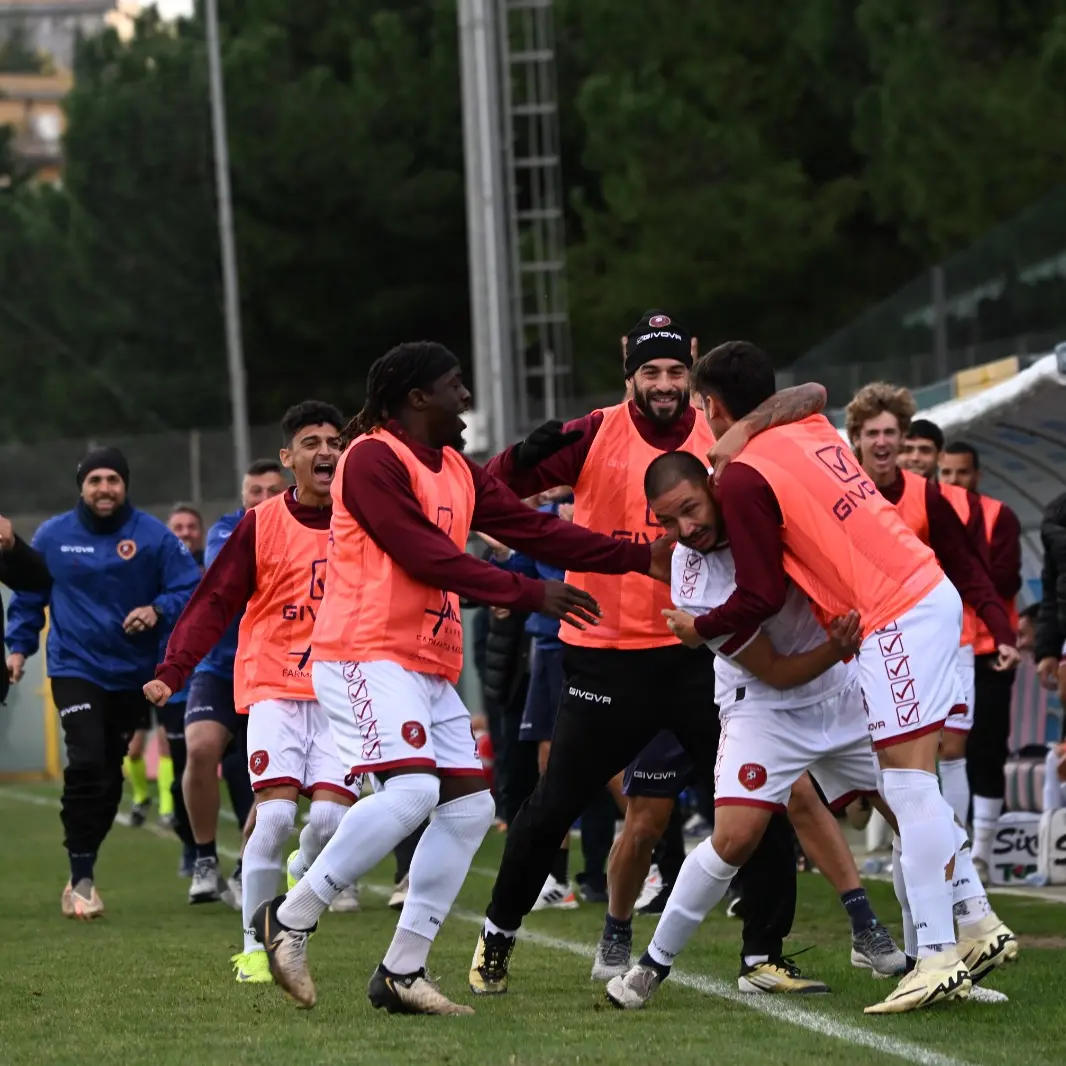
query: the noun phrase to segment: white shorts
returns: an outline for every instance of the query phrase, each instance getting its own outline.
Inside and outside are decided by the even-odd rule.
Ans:
[[[953,710],[944,726],[945,731],[967,734],[973,729],[975,698],[975,651],[973,645],[963,645],[958,649],[957,660],[957,671],[959,683],[965,702],[965,711],[961,707]]]
[[[952,711],[963,706],[966,701],[960,687],[957,664],[962,621],[962,603],[958,593],[949,580],[944,578],[926,597],[895,621],[865,637],[857,661],[871,740],[875,749],[914,739],[926,733],[939,732]]]
[[[346,772],[340,759],[325,712],[318,702],[270,699],[253,704],[249,710],[247,741],[250,780],[254,791],[280,786],[293,786],[309,797],[315,791],[329,791],[354,799],[359,795],[346,780]]]
[[[484,771],[471,726],[470,713],[454,688],[446,679],[405,669],[392,661],[361,662],[314,662],[311,672],[316,695],[327,713],[343,766],[349,769],[351,777],[402,768],[419,767],[436,771],[439,776],[484,776]]]
[[[839,810],[860,795],[877,794],[878,779],[876,758],[870,744],[858,681],[854,678],[844,689],[815,705],[782,710],[766,704],[740,702],[722,712],[722,730],[715,773],[715,806],[743,805],[785,811],[794,782],[805,772],[810,771],[831,807]]]

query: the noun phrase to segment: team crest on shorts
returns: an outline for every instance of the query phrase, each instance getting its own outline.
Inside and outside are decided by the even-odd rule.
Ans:
[[[135,541],[131,539],[125,539],[117,543],[116,547],[117,553],[123,560],[128,560],[133,558],[137,551],[137,545]]]
[[[767,771],[762,765],[755,763],[746,763],[739,768],[738,779],[741,785],[750,791],[755,791],[764,786],[767,780]]]
[[[404,723],[401,727],[401,735],[405,742],[415,749],[421,749],[426,743],[426,735],[425,730],[421,723],[412,720]]]
[[[269,754],[264,750],[257,750],[250,755],[249,762],[249,766],[250,772],[257,776],[261,776],[265,772],[269,765]]]

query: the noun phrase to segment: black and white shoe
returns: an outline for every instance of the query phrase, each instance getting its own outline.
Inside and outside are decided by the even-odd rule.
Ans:
[[[441,993],[436,983],[427,974],[424,968],[410,974],[403,975],[393,974],[380,964],[369,981],[367,992],[368,998],[375,1009],[383,1009],[392,1014],[469,1015],[474,1013],[473,1008],[453,1002]]]

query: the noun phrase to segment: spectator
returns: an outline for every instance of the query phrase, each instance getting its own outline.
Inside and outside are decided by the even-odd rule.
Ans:
[[[51,576],[43,557],[15,534],[11,522],[0,514],[0,582],[15,592],[46,593],[51,585]],[[0,671],[0,705],[4,705],[10,686],[9,673],[6,668]],[[4,639],[4,614],[0,609],[0,645]]]
[[[1053,500],[1045,510],[1041,527],[1041,538],[1044,555],[1042,578],[1042,595],[1037,620],[1034,652],[1041,681],[1046,688],[1053,691],[1057,682],[1060,698],[1066,707],[1066,493]]]
[[[129,465],[120,450],[103,447],[90,453],[78,467],[76,480],[81,496],[75,509],[45,521],[32,541],[54,577],[49,591],[16,593],[10,606],[7,667],[13,683],[21,679],[26,658],[37,651],[47,606],[51,608],[46,664],[68,751],[60,809],[71,876],[61,896],[64,916],[88,919],[102,915],[104,908],[93,881],[97,853],[115,818],[122,795],[122,765],[131,735],[143,718],[145,702],[141,688],[153,675],[158,652],[160,624],[173,624],[199,580],[199,569],[182,543],[157,519],[128,503]]]

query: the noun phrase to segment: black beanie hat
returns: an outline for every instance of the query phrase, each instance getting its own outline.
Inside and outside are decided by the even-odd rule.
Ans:
[[[77,484],[80,489],[86,477],[95,470],[104,469],[109,469],[118,473],[128,490],[129,482],[129,467],[126,458],[119,449],[111,447],[102,447],[91,450],[78,466],[76,476]]]
[[[691,368],[693,361],[691,351],[692,338],[689,331],[662,311],[652,310],[645,314],[637,325],[627,334],[626,343],[625,376],[630,378],[644,364],[656,359],[674,359]]]

